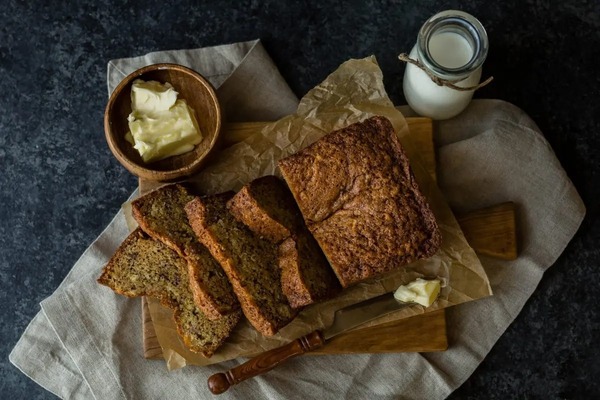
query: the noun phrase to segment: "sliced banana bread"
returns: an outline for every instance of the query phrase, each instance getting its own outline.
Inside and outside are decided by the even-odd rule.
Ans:
[[[292,308],[299,308],[332,297],[342,289],[334,273],[322,252],[304,224],[302,217],[291,193],[283,181],[275,176],[266,176],[254,180],[243,187],[227,204],[228,208],[233,215],[247,226],[256,234],[262,236],[275,243],[279,243],[278,254],[278,262],[281,269],[281,282],[284,292]]]
[[[278,261],[281,271],[281,280],[284,293],[293,308],[298,308],[331,298],[341,291],[341,287],[325,256],[308,230],[304,228],[278,245]]]
[[[440,247],[441,235],[432,210],[418,187],[410,167],[409,161],[389,120],[384,117],[374,117],[331,133],[293,155],[279,161],[278,165],[302,213],[308,227],[324,252],[343,287],[389,272],[419,259],[432,256]]]
[[[241,311],[235,311],[216,320],[210,320],[195,304],[189,285],[186,261],[172,250],[162,243],[149,237],[138,228],[127,237],[104,268],[98,282],[109,287],[116,292],[129,297],[148,296],[158,298],[163,305],[173,309],[177,329],[187,347],[191,350],[209,357],[223,344],[241,318]]]
[[[290,237],[294,232],[298,231],[303,224],[299,209],[285,183],[275,176],[270,175],[256,179],[244,186],[228,203],[228,209],[235,217],[251,229],[254,233],[264,237],[272,242],[279,243]]]
[[[241,304],[243,312],[254,327],[263,334],[269,336],[274,334],[293,319],[296,313],[290,306],[282,290],[275,245],[254,234],[243,224],[235,219],[227,209],[226,203],[232,197],[232,193],[196,198],[186,205],[185,209],[191,226],[199,239],[219,262],[225,271]]]
[[[174,184],[161,187],[136,199],[131,203],[133,216],[143,230],[150,236],[161,241],[175,251],[182,257],[186,257],[186,247],[198,242],[195,236],[187,221],[184,209],[185,204],[194,198],[185,187],[179,184]]]
[[[190,284],[196,303],[209,318],[216,319],[239,308],[239,304],[234,294],[230,283],[218,262],[212,257],[210,253],[197,239],[188,222],[184,209],[185,204],[193,199],[184,186],[177,184],[164,186],[137,199],[132,202],[132,214],[144,232],[156,239],[161,241],[187,260],[189,271]]]
[[[233,291],[233,289],[225,273],[219,264],[205,247],[198,243],[198,245],[191,245],[186,248],[186,258],[191,289],[196,303],[210,319],[217,319],[234,311],[239,310],[239,303]]]

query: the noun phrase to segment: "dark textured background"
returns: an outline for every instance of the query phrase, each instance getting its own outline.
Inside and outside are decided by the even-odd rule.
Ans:
[[[519,398],[600,398],[599,301],[600,226],[598,222],[600,121],[600,69],[600,3],[596,1],[476,1],[454,2],[414,1],[220,1],[188,2],[158,1],[110,1],[50,2],[3,1],[0,8],[0,299],[2,318],[0,326],[0,393],[15,399],[53,398],[8,363],[8,354],[32,317],[39,311],[39,302],[52,293],[88,245],[101,233],[137,183],[112,157],[104,141],[102,119],[107,97],[105,77],[107,60],[161,50],[201,47],[260,38],[294,92],[300,97],[347,59],[375,54],[383,70],[389,95],[398,104],[404,104],[400,83],[404,69],[395,56],[411,48],[419,28],[426,18],[443,9],[458,8],[478,16],[488,31],[491,49],[483,75],[494,75],[496,82],[478,92],[475,97],[504,99],[523,108],[540,126],[588,207],[587,217],[571,244],[546,275],[514,324],[510,327],[478,369],[451,398],[496,399]]]

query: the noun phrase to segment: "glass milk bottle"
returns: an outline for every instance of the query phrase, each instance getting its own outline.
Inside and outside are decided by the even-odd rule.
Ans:
[[[464,12],[453,10],[447,10],[434,15],[420,29],[417,40],[407,59],[405,54],[401,55],[400,59],[407,62],[403,83],[404,95],[410,107],[418,114],[438,120],[451,118],[464,110],[471,100],[475,89],[480,88],[481,67],[486,58],[489,46],[486,31],[480,22],[474,17]]]

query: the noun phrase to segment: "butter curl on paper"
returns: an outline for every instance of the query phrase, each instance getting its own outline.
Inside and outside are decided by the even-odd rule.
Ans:
[[[365,327],[393,321],[471,301],[491,295],[490,283],[478,258],[467,242],[452,212],[438,188],[419,160],[419,156],[412,143],[406,121],[387,96],[383,83],[383,75],[375,59],[373,56],[362,59],[353,59],[346,62],[302,98],[296,113],[269,124],[222,150],[208,167],[188,180],[198,193],[211,194],[238,189],[255,178],[270,174],[280,175],[277,169],[277,161],[309,145],[328,133],[376,115],[385,116],[391,121],[411,161],[411,166],[423,194],[428,198],[442,233],[442,248],[433,257],[413,263],[378,280],[359,284],[345,290],[334,299],[305,308],[298,317],[273,337],[263,337],[244,319],[226,342],[210,359],[188,351],[177,334],[171,312],[152,299],[147,299],[155,330],[169,369],[174,369],[189,365],[208,365],[240,357],[247,357],[287,343],[316,329],[323,329],[331,324],[335,310],[394,290],[399,286],[420,277],[438,277],[443,283],[439,299],[427,310],[420,306],[408,307],[361,326]]]

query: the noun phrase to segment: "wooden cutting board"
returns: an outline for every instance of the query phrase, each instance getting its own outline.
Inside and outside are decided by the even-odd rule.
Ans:
[[[313,354],[421,352],[443,351],[448,348],[445,311],[439,310],[433,312],[354,331],[339,335],[330,340]],[[510,203],[505,203],[457,217],[460,224],[473,248],[480,253],[506,259],[516,259],[516,247],[514,205]],[[415,147],[419,150],[424,166],[436,180],[436,160],[433,141],[433,122],[427,118],[407,118],[411,138]],[[143,349],[144,357],[150,359],[162,359],[162,351],[155,334],[145,297],[142,302],[143,326]],[[226,147],[241,141],[264,127],[265,123],[259,122],[233,123],[224,125],[222,143]],[[155,182],[140,180],[139,185],[141,195],[161,185]]]

